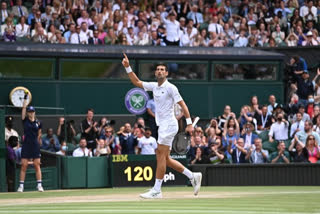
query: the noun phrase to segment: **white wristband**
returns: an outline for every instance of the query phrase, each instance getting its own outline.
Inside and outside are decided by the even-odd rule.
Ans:
[[[192,122],[191,118],[186,118],[186,121],[187,125],[191,125],[192,123]]]
[[[131,68],[131,66],[125,68],[127,73],[129,74],[129,73],[133,72]]]

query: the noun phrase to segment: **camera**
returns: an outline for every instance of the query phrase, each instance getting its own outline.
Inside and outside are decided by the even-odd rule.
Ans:
[[[111,126],[115,125],[116,121],[115,123],[115,120],[107,120],[106,125],[107,126]]]
[[[66,123],[68,126],[73,125],[74,125],[75,121],[73,120],[69,120],[71,121],[67,121]]]

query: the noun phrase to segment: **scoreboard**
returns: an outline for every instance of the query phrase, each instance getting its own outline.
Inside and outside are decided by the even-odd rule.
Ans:
[[[144,186],[153,186],[154,184],[156,173],[156,155],[111,155],[111,167],[110,165],[111,172],[111,186],[116,187]],[[163,183],[165,186],[170,185],[187,185],[188,179],[182,174],[170,168],[167,168]],[[173,155],[172,158],[178,161],[184,165],[188,164],[185,155]]]

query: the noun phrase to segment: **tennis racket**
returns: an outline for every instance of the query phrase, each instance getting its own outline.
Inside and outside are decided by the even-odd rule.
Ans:
[[[191,138],[190,134],[185,132],[181,132],[176,135],[173,142],[172,150],[177,154],[181,155],[185,155],[188,151],[190,147],[191,142]],[[194,128],[200,119],[199,117],[196,117],[193,122],[192,125]]]

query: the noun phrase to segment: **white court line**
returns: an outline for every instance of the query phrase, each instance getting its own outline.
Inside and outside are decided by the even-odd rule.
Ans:
[[[110,209],[104,210],[93,209],[79,210],[48,210],[42,209],[44,210],[36,210],[14,211],[0,211],[0,213],[129,213],[142,213],[142,212],[146,213],[150,213],[151,209],[145,210],[133,210],[123,209],[125,210],[117,209],[110,210]],[[152,213],[190,213],[241,213],[245,214],[249,213],[270,214],[290,214],[294,213],[299,214],[310,214],[311,212],[304,213],[300,212],[294,212],[272,211],[240,211],[234,210],[236,211],[222,210],[196,210],[198,211],[192,210],[154,210],[153,208]]]

